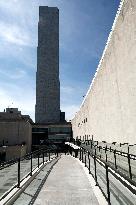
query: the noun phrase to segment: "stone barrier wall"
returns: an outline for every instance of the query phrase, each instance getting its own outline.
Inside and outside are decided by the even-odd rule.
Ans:
[[[91,138],[91,135],[94,135],[94,140],[112,142],[127,142],[132,144],[136,143],[136,0],[126,0],[122,1],[118,12],[113,25],[108,41],[100,62],[96,73],[91,85],[81,106],[80,109],[72,120],[72,124],[73,134],[74,138],[78,137],[83,139]]]

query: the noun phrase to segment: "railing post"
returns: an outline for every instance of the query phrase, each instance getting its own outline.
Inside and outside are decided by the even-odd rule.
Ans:
[[[107,151],[107,144],[105,148],[105,154]]]
[[[94,162],[95,173],[95,177],[96,185],[97,187],[97,173],[96,160],[96,147],[95,149]]]
[[[129,145],[128,147],[128,155],[129,153]]]
[[[85,155],[85,168],[86,166],[86,153]]]
[[[38,152],[38,169],[39,167],[39,150]]]
[[[31,155],[31,169],[30,176],[32,176],[32,152]]]
[[[110,192],[109,183],[108,170],[108,166],[109,165],[105,164],[106,173],[106,177],[107,187],[107,191],[108,201],[109,205],[111,204],[110,201]]]
[[[50,160],[50,150],[49,152],[49,162]]]
[[[92,148],[92,140],[91,142],[91,150]]]
[[[96,143],[96,144],[98,148],[98,140]]]
[[[90,157],[88,158],[89,160],[89,175],[91,173],[90,170]],[[89,153],[89,155],[90,155],[90,154]]]
[[[116,148],[114,151],[114,157],[115,165],[115,169],[117,169],[116,156]]]
[[[92,136],[92,142],[93,140],[93,134]]]
[[[81,147],[80,149],[80,158],[79,158],[81,162]]]
[[[130,154],[128,152],[128,160],[129,170],[129,174],[131,180],[132,178],[131,165],[130,162]]]
[[[83,154],[84,154],[82,149],[82,163],[83,161]]]
[[[44,163],[44,150],[43,152],[43,165]]]
[[[19,189],[20,185],[20,157],[18,160],[18,186],[17,186]]]
[[[106,154],[106,163],[107,161],[107,152]]]

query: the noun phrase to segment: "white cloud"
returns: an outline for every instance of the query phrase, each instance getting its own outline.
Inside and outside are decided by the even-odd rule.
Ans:
[[[30,115],[33,120],[34,120],[35,104],[35,90],[31,89],[31,87],[20,87],[16,85],[11,83],[5,82],[4,84],[0,83],[0,109],[1,111],[8,107],[15,107],[19,108],[20,112],[21,110],[22,114],[25,114]]]
[[[20,68],[13,70],[14,71],[10,70],[9,70],[5,72],[5,70],[0,70],[0,74],[3,74],[1,75],[8,77],[6,78],[14,79],[18,79],[22,78],[26,76],[26,71],[22,70]]]
[[[5,41],[9,43],[15,44],[21,46],[31,46],[32,44],[31,45],[31,40],[29,34],[22,29],[16,25],[13,25],[2,22],[0,22],[0,38]]]

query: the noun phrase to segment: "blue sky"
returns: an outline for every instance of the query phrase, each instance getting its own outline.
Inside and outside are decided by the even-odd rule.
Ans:
[[[39,5],[56,6],[60,9],[60,72],[61,94],[61,110],[66,112],[66,118],[71,119],[81,104],[84,96],[88,89],[98,65],[100,59],[103,51],[110,31],[120,2],[119,0],[7,0],[9,1],[0,0],[0,111],[7,107],[17,107],[21,110],[23,114],[29,114],[34,120],[35,110],[35,82],[37,59],[36,49],[38,36],[37,35],[38,13]]]

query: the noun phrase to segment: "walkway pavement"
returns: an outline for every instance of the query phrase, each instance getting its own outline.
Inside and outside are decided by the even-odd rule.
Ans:
[[[62,155],[59,161],[54,165],[52,165],[52,170],[47,179],[47,173],[48,171],[46,165],[45,167],[39,174],[36,178],[29,186],[25,191],[26,192],[20,195],[20,196],[14,204],[15,205],[22,205],[25,201],[25,205],[29,204],[40,205],[95,205],[99,205],[98,201],[96,197],[88,179],[87,175],[86,175],[82,165],[80,164],[78,160],[68,155]],[[35,189],[35,194],[33,193],[34,191]]]
[[[0,197],[6,192],[13,186],[17,183],[18,177],[17,179],[18,175],[18,163],[16,163],[12,165],[1,170],[0,171]],[[20,175],[21,179],[27,175],[29,172],[30,174],[31,168],[30,159],[26,160],[24,160],[20,162]],[[38,165],[38,160],[37,158],[33,158],[32,161],[33,169],[37,167]],[[42,163],[43,159],[44,158],[39,158],[39,163]],[[45,161],[49,159],[49,157],[45,157],[44,159]],[[51,157],[52,158],[54,155],[51,156]]]

